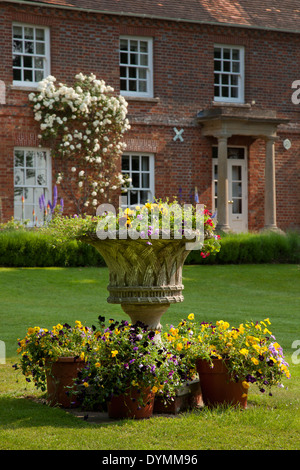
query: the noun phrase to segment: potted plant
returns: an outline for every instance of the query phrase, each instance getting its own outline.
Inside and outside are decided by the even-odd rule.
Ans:
[[[188,317],[188,320],[182,320],[177,326],[170,325],[167,330],[162,332],[161,338],[166,349],[178,358],[177,363],[177,367],[174,375],[173,386],[169,386],[162,390],[155,400],[155,412],[162,413],[169,413],[176,414],[179,412],[198,407],[203,406],[202,395],[194,359],[189,351],[193,340],[193,331],[186,328],[187,321],[195,319],[192,312]]]
[[[177,375],[178,357],[166,349],[156,336],[157,332],[148,329],[146,325],[140,323],[132,324],[127,321],[118,322],[111,319],[107,325],[104,317],[99,317],[99,326],[94,332],[97,342],[87,364],[80,372],[75,384],[82,405],[87,408],[107,406],[109,417],[114,418],[122,418],[127,417],[139,419],[152,416],[155,395],[171,390]]]
[[[250,321],[235,327],[230,327],[229,323],[221,320],[214,324],[205,322],[197,323],[191,321],[184,324],[192,339],[189,351],[195,361],[200,380],[203,400],[206,405],[213,405],[224,403],[246,408],[247,402],[248,390],[251,384],[255,384],[263,394],[268,389],[271,396],[271,388],[276,385],[281,386],[281,382],[284,377],[290,378],[290,373],[282,349],[269,329],[270,321],[267,319],[257,322]]]
[[[215,223],[211,213],[205,209],[199,213],[197,207],[190,205],[186,211],[175,200],[173,203],[157,201],[143,206],[137,206],[133,209],[127,208],[120,208],[118,213],[106,211],[101,215],[80,217],[63,217],[59,214],[52,220],[48,229],[55,237],[58,242],[75,238],[94,246],[104,259],[109,269],[108,302],[121,304],[122,309],[128,314],[132,323],[140,321],[153,329],[161,329],[160,318],[172,303],[183,302],[182,267],[189,252],[198,246],[203,257],[220,250],[219,236],[215,232]],[[201,221],[203,231],[198,230]]]
[[[73,327],[68,324],[57,324],[50,330],[36,326],[28,329],[27,334],[24,339],[18,341],[19,347],[17,351],[21,356],[20,362],[14,365],[14,369],[20,369],[25,376],[28,382],[33,381],[35,386],[43,391],[47,391],[47,399],[50,405],[54,405],[59,404],[65,407],[69,407],[77,403],[68,388],[73,385],[73,380],[77,377],[78,371],[83,367],[91,349],[91,345],[93,338],[93,333],[91,329],[81,324],[81,321],[76,321]]]

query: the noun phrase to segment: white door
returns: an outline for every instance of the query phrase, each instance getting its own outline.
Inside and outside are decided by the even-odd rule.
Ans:
[[[248,204],[247,171],[247,159],[246,148],[242,147],[229,147],[228,150],[228,213],[229,225],[231,230],[236,233],[248,231]],[[218,162],[217,158],[213,158],[213,172],[214,210],[217,210],[217,190],[218,168]],[[216,151],[214,151],[214,157],[216,157]]]

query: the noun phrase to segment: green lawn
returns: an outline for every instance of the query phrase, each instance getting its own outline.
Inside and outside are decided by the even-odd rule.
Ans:
[[[300,449],[300,412],[299,407],[300,385],[300,365],[292,362],[292,355],[296,350],[292,347],[293,341],[300,340],[300,267],[296,265],[256,265],[184,266],[183,277],[185,301],[181,304],[172,305],[161,321],[165,324],[175,324],[192,312],[199,318],[207,321],[226,320],[234,326],[247,320],[261,320],[268,317],[271,322],[270,328],[285,351],[291,366],[292,379],[285,383],[289,389],[275,389],[273,397],[263,395],[250,387],[248,409],[244,412],[230,409],[204,410],[186,413],[172,418],[155,416],[148,421],[114,421],[107,423],[95,424],[80,420],[60,409],[51,408],[29,399],[28,395],[39,397],[40,393],[34,390],[11,366],[16,360],[17,339],[25,336],[28,327],[37,325],[48,328],[59,322],[73,323],[77,319],[88,325],[96,324],[98,315],[120,319],[125,317],[119,305],[109,305],[106,301],[107,296],[108,272],[106,268],[0,268],[0,339],[6,344],[6,365],[0,365],[0,449],[60,449],[137,450],[266,449]]]

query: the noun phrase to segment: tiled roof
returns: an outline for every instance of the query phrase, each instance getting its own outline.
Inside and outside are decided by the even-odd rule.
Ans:
[[[7,0],[13,3],[48,5],[71,9],[115,14],[120,15],[132,15],[140,17],[148,17],[190,22],[229,25],[236,25],[245,27],[296,32],[300,32],[300,0],[18,0]]]

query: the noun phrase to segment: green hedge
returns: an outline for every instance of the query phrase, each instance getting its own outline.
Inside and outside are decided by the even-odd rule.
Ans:
[[[45,234],[33,231],[22,230],[22,231],[7,231],[0,232],[0,266],[11,267],[31,267],[70,266],[74,267],[79,266],[101,266],[105,265],[104,261],[100,254],[91,246],[87,244],[75,241],[71,241],[58,247],[54,247],[50,237]]]
[[[54,247],[50,237],[37,231],[23,230],[13,230],[11,231],[0,231],[0,266],[11,267],[33,267],[68,266],[72,267],[81,266],[105,266],[105,262],[99,253],[91,246],[84,243],[73,241],[58,247]],[[223,235],[221,241],[221,248],[220,252],[205,259],[201,258],[199,251],[193,251],[187,256],[186,264],[226,264],[279,263],[300,263],[300,235],[296,233],[288,233],[284,235],[271,233],[253,234]]]
[[[295,232],[284,234],[273,232],[266,232],[258,234],[251,233],[235,234],[223,234],[221,240],[221,248],[220,252],[205,259],[201,258],[199,251],[192,251],[186,260],[186,264],[245,264],[268,263],[300,263],[300,234]]]

